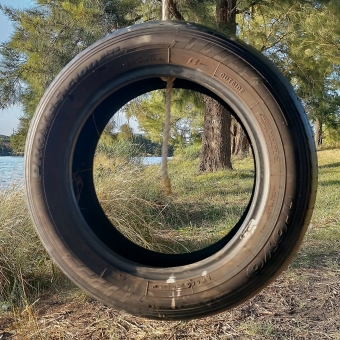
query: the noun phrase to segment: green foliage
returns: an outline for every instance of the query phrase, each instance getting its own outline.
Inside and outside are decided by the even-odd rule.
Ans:
[[[259,1],[246,12],[239,15],[238,20],[240,27],[239,34],[241,38],[261,51],[271,59],[291,82],[304,105],[310,120],[321,124],[321,128],[331,129],[336,132],[339,127],[340,95],[339,91],[340,49],[340,30],[339,21],[340,9],[338,1],[309,1],[287,0],[278,2],[272,1]]]
[[[0,109],[13,104],[21,103],[24,109],[24,118],[30,120],[41,97],[47,87],[62,68],[78,53],[99,39],[117,29],[138,22],[161,19],[161,0],[113,0],[108,2],[104,0],[74,0],[64,1],[36,0],[34,7],[22,10],[16,10],[10,7],[0,6],[0,8],[12,22],[15,28],[14,33],[9,41],[0,45]],[[237,33],[240,39],[260,50],[271,59],[290,80],[304,104],[311,120],[319,119],[325,127],[337,131],[339,116],[338,98],[340,58],[340,8],[338,0],[317,1],[295,0],[276,1],[272,0],[243,0],[237,2]],[[178,102],[173,105],[174,120],[172,121],[171,140],[172,145],[179,146],[199,136],[203,112],[184,90],[177,90],[173,100]],[[162,131],[164,123],[164,95],[159,92],[130,103],[130,116],[137,118],[146,137],[159,144],[162,139]],[[183,19],[218,28],[216,13],[217,0],[173,0],[170,12],[171,18]],[[28,122],[21,122],[17,138],[13,139],[16,151],[22,151],[27,130]],[[187,122],[183,121],[186,114],[188,118]]]
[[[189,142],[199,139],[202,131],[204,112],[204,106],[202,98],[200,94],[192,91],[181,89],[172,89],[171,112],[170,146],[171,144],[174,148],[183,146]],[[156,143],[162,143],[163,139],[164,126],[165,122],[165,90],[157,90],[137,98],[126,105],[124,109],[128,118],[135,117],[138,121],[140,130],[144,133],[147,138]]]
[[[237,19],[238,27],[237,31],[238,37],[259,50],[272,60],[291,82],[303,103],[311,121],[320,121],[323,129],[331,129],[333,137],[339,129],[339,104],[340,34],[340,25],[338,25],[340,14],[340,7],[337,0],[328,1],[285,0],[281,1],[265,0],[253,1],[249,0],[237,2]],[[153,93],[135,104],[133,116],[139,121],[141,128],[148,137],[159,142],[163,139],[162,131],[164,123],[164,103],[160,94]],[[183,0],[174,2],[177,10],[184,19],[204,24],[219,29],[215,14],[218,1]],[[171,143],[176,147],[181,147],[192,138],[195,132],[190,137],[190,133],[185,135],[172,126],[171,135]],[[176,116],[176,111],[173,107],[172,111]],[[190,118],[190,112],[184,113]],[[330,134],[322,135],[329,138]],[[171,12],[173,17],[175,12]]]
[[[142,155],[145,156],[149,156],[160,157],[161,155],[162,149],[162,145],[159,143],[152,142],[151,140],[142,135],[138,134],[133,136],[133,142],[134,144],[139,146],[139,147],[142,151]],[[168,157],[172,157],[174,153],[174,149],[172,145],[171,144],[168,148]]]
[[[117,138],[120,140],[132,140],[133,138],[133,129],[129,126],[130,125],[126,123],[122,125],[120,131],[117,135]]]
[[[161,156],[162,144],[153,142],[151,140],[140,134],[134,134],[131,128],[128,124],[123,124],[118,133],[113,133],[114,126],[111,122],[105,128],[98,143],[97,150],[100,153],[110,158],[121,158],[126,160],[130,160],[137,157],[156,156]],[[170,145],[168,152],[169,157],[173,156],[174,149]]]
[[[31,118],[24,116],[23,116],[19,118],[19,123],[18,128],[15,132],[15,133],[11,135],[10,139],[11,143],[11,147],[12,149],[15,154],[23,154],[24,152],[25,143],[30,123]]]
[[[175,155],[176,157],[180,157],[181,159],[194,160],[198,159],[200,157],[201,151],[201,147],[202,149],[201,143],[190,143],[192,144],[185,145],[177,149],[176,150]]]
[[[209,27],[218,28],[215,15],[215,11],[217,0],[176,0],[175,3],[179,11],[183,15],[184,20],[198,23],[203,24]]]
[[[16,150],[23,150],[28,124],[24,119],[30,120],[41,97],[50,83],[65,65],[81,51],[101,38],[117,29],[134,23],[142,18],[136,5],[137,1],[131,0],[120,1],[116,0],[108,2],[103,0],[96,1],[90,0],[57,1],[43,0],[36,0],[33,7],[22,10],[0,5],[0,9],[12,22],[14,26],[14,32],[9,41],[0,45],[0,108],[5,108],[13,104],[22,104],[25,116],[21,119],[19,130],[15,133],[19,136],[13,138]]]
[[[340,148],[340,122],[337,126],[337,128],[327,128],[324,132],[324,138],[326,142],[322,144],[326,147],[336,148]]]
[[[123,140],[119,139],[111,140],[113,142],[108,143],[109,140],[105,135],[104,138],[102,136],[97,146],[97,154],[102,154],[111,159],[116,159],[128,161],[132,160],[134,158],[139,157],[143,155],[143,153],[139,146],[135,145],[132,140]]]
[[[0,135],[0,156],[7,156],[12,154],[12,149],[10,145],[10,138],[7,136]]]

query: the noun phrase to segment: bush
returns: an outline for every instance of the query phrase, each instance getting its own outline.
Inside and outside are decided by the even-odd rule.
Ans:
[[[141,148],[138,144],[134,144],[132,140],[112,140],[109,144],[109,142],[101,138],[97,146],[96,154],[101,154],[108,158],[113,159],[117,159],[129,161],[132,159],[143,156],[143,153]]]
[[[176,148],[175,152],[175,156],[186,160],[194,160],[200,157],[201,151],[201,143],[198,143],[194,144],[190,144],[184,147],[177,150]]]

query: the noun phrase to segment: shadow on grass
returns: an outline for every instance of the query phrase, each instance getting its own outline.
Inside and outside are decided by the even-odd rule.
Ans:
[[[170,222],[169,224],[174,230],[178,229],[182,229],[188,226],[194,226],[199,229],[208,225],[212,225],[211,228],[213,228],[213,225],[226,223],[230,227],[237,223],[247,207],[247,203],[240,205],[226,205],[222,206],[208,205],[205,203],[200,204],[194,203],[176,203],[175,206],[169,207],[169,213],[166,208],[163,211],[163,216]],[[173,211],[175,207],[176,214],[174,216]],[[230,225],[232,221],[236,222]]]
[[[318,185],[321,186],[340,186],[340,180],[328,180],[324,181],[319,181]]]
[[[290,266],[291,269],[298,269],[302,268],[306,269],[311,268],[324,268],[336,265],[340,269],[340,255],[338,251],[326,249],[322,247],[316,247],[316,248],[305,250],[300,250],[295,257]]]
[[[301,248],[295,257],[292,263],[292,268],[326,268],[337,267],[340,271],[340,252],[338,251],[340,248],[340,232],[337,220],[333,219],[322,225],[315,226],[308,231],[302,244]]]
[[[145,218],[146,229],[136,225],[132,228],[137,228],[146,244],[137,240],[131,240],[142,246],[148,244],[149,249],[166,253],[185,253],[195,251],[206,247],[215,243],[228,234],[235,225],[241,218],[247,206],[247,203],[234,205],[208,205],[204,202],[200,203],[194,202],[183,202],[167,204],[158,205],[157,209],[152,209],[147,212],[140,212]],[[125,228],[120,228],[121,232],[127,237],[126,230],[132,226]]]
[[[340,169],[340,162],[336,162],[338,163],[334,163],[322,165],[318,167],[319,170],[332,168],[336,168],[339,167]]]

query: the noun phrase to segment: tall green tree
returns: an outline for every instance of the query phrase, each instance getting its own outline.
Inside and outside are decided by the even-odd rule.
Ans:
[[[170,9],[173,18],[180,20],[188,20],[203,23],[216,28],[229,35],[237,34],[241,39],[254,46],[271,59],[290,80],[303,102],[310,119],[314,122],[315,136],[316,141],[320,144],[323,124],[334,128],[338,119],[337,92],[330,87],[330,78],[340,78],[336,67],[339,60],[339,28],[338,21],[340,7],[337,0],[328,1],[283,0],[279,2],[270,0],[246,1],[218,0],[205,1],[193,0],[182,0],[180,1],[169,1]],[[232,120],[232,135],[229,137],[230,125],[230,113],[223,111],[223,107],[207,97],[204,100],[206,113],[202,137],[202,152],[200,166],[200,171],[215,170],[219,168],[231,168],[229,138],[232,140],[231,150],[235,154],[243,152],[249,148],[249,142],[242,128],[236,121]],[[211,123],[218,121],[214,130],[214,134],[210,133],[213,129]],[[217,145],[217,149],[211,150],[212,146]],[[151,121],[156,121],[154,116]]]
[[[0,45],[0,108],[5,108],[11,105],[20,103],[23,107],[24,115],[15,134],[12,138],[16,151],[23,151],[24,143],[30,120],[41,97],[50,83],[65,65],[81,51],[107,34],[117,29],[134,23],[143,17],[143,9],[136,6],[137,1],[133,0],[120,1],[116,0],[108,2],[104,1],[83,0],[63,1],[37,0],[32,8],[21,10],[17,10],[10,7],[0,6],[0,8],[14,24],[14,32],[9,41]]]
[[[230,134],[232,117],[230,113],[225,107],[215,100],[208,96],[204,96],[205,110],[204,122],[202,138],[202,148],[200,157],[199,172],[214,171],[221,169],[232,169],[231,158],[231,139]],[[230,36],[236,36],[236,0],[217,0],[215,11],[216,21],[219,29]]]
[[[171,17],[175,19],[194,21],[219,29],[227,34],[236,33],[241,39],[254,46],[271,59],[290,80],[306,107],[310,119],[320,127],[336,126],[338,107],[338,92],[336,88],[339,77],[340,43],[339,0],[283,0],[279,1],[269,0],[169,0]],[[8,42],[0,45],[0,108],[21,102],[24,109],[24,116],[17,133],[13,138],[13,144],[18,148],[23,145],[29,121],[42,94],[58,72],[79,52],[100,38],[118,28],[141,21],[160,19],[161,13],[161,0],[111,0],[81,0],[63,1],[37,0],[32,8],[24,10],[15,10],[9,7],[0,6],[15,26],[14,34]],[[228,134],[228,128],[222,128],[223,134]],[[209,112],[210,104],[205,109]]]
[[[303,37],[299,45],[291,43],[291,49],[290,54],[291,64],[290,77],[295,85],[297,93],[302,99],[309,117],[314,124],[315,138],[315,142],[316,146],[322,146],[325,136],[324,131],[331,129],[334,131],[339,131],[340,92],[340,29],[339,25],[340,9],[339,4],[335,1],[331,1],[326,4],[316,9],[307,8],[305,15],[306,20],[302,21]]]
[[[340,56],[340,27],[339,23],[340,11],[339,0],[329,1],[261,1],[251,7],[247,15],[239,17],[238,21],[240,25],[240,37],[247,42],[260,50],[271,59],[291,82],[302,101],[309,117],[314,125],[316,146],[321,146],[324,134],[323,128],[337,130],[339,118],[339,82],[340,76],[339,72]]]

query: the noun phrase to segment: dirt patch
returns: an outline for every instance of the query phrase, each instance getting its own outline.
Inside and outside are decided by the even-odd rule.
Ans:
[[[3,331],[11,334],[10,339],[48,339],[52,340],[63,339],[137,339],[163,339],[167,340],[188,339],[271,339],[340,339],[340,271],[335,269],[331,271],[326,269],[290,269],[268,287],[252,299],[232,310],[214,316],[187,322],[173,322],[148,320],[132,316],[108,307],[88,297],[76,289],[66,296],[64,291],[50,291],[43,295],[34,307],[34,315],[33,319],[23,313],[13,323],[13,319],[8,316],[0,318]]]

